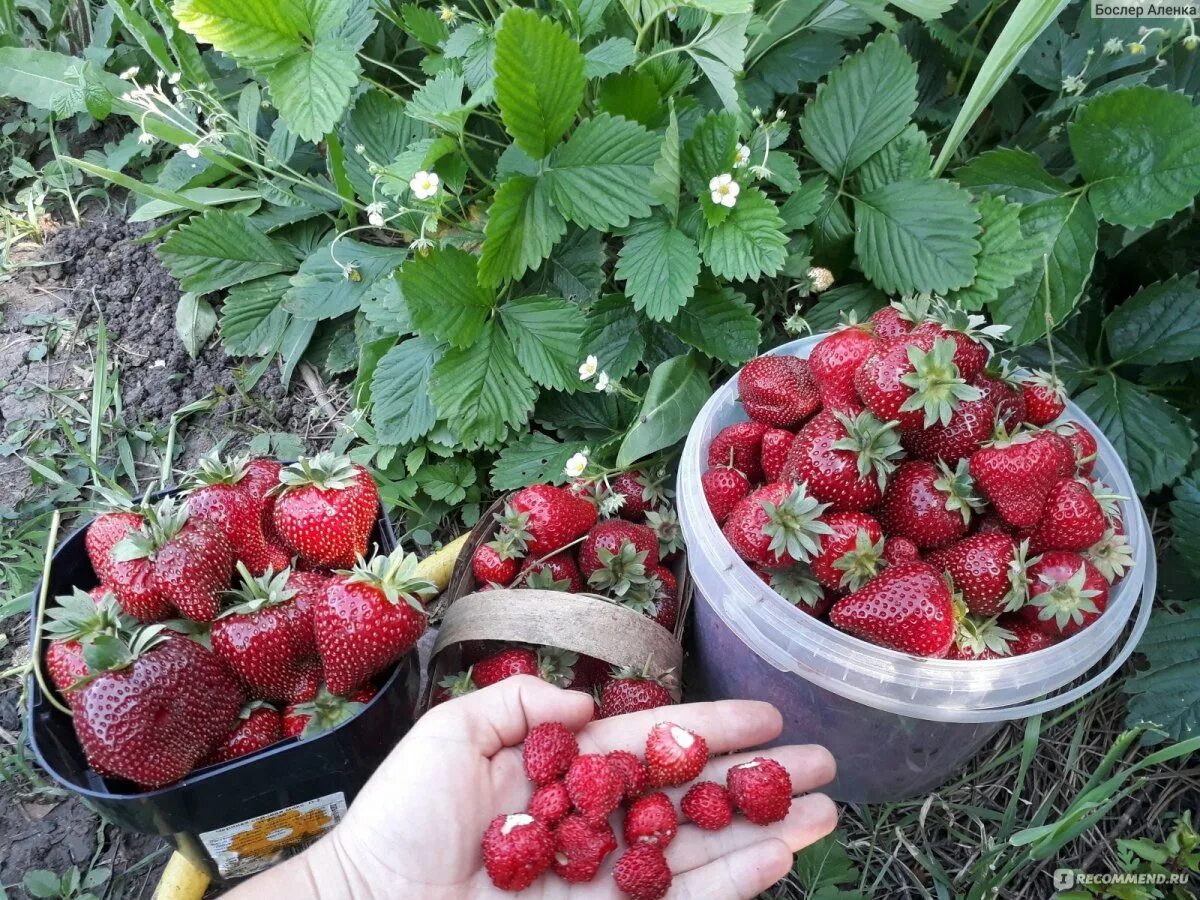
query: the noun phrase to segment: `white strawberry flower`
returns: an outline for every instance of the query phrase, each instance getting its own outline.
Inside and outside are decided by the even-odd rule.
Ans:
[[[119,78],[122,80],[132,81],[139,73],[139,67],[135,66],[128,68],[120,73]]]
[[[738,143],[736,150],[735,159],[733,164],[734,168],[742,168],[748,163],[750,156],[750,148],[745,143]]]
[[[200,149],[196,144],[188,143],[180,144],[180,149],[183,150],[188,157],[194,159],[200,157]]]
[[[437,174],[422,170],[417,172],[409,182],[409,186],[414,196],[420,200],[429,199],[437,193],[440,185],[440,180]]]
[[[610,382],[609,376],[607,372],[601,371],[598,376],[595,385],[596,392],[603,392],[607,390]]]
[[[361,143],[357,143],[354,148],[354,152],[359,155],[365,155],[365,146]]]
[[[181,72],[174,72],[170,74],[167,80],[169,85],[173,85],[177,84],[180,80],[181,76]]]
[[[1124,44],[1121,38],[1114,37],[1107,40],[1103,46],[1103,53],[1106,55],[1120,55],[1124,50]]]
[[[674,5],[669,5],[666,10],[666,16],[668,20],[672,22],[676,21],[678,14],[678,8]]]
[[[138,143],[142,145],[151,145],[156,143],[157,139],[153,134],[143,131],[138,137]]]
[[[587,467],[588,459],[586,452],[576,452],[567,462],[564,469],[565,473],[568,477],[575,478],[581,477]]]
[[[1082,93],[1088,85],[1079,75],[1069,75],[1062,79],[1061,86],[1064,93],[1077,95]]]
[[[741,186],[735,181],[730,173],[724,173],[710,179],[709,186],[711,199],[714,204],[730,208],[735,207]]]
[[[457,6],[448,6],[444,5],[440,8],[439,15],[442,22],[448,25],[452,25],[457,21],[459,14],[459,10]]]
[[[579,377],[581,381],[586,381],[595,376],[598,370],[598,361],[596,355],[588,355],[584,361],[578,368]]]
[[[382,214],[384,209],[383,203],[377,201],[368,205],[366,209],[368,216],[368,221],[371,226],[380,227],[384,224],[384,219]]]

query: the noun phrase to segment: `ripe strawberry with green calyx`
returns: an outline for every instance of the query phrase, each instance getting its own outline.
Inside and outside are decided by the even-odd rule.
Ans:
[[[1044,553],[1039,561],[1029,567],[1030,603],[1017,612],[1021,617],[1053,637],[1070,637],[1092,623],[1103,613],[1108,601],[1108,583],[1096,569],[1080,555],[1072,552],[1055,550]]]
[[[423,600],[437,592],[433,583],[418,575],[418,558],[398,548],[388,556],[378,555],[367,561],[360,560],[352,569],[338,572],[331,578],[324,596],[315,603],[313,611],[313,628],[327,683],[332,693],[346,694],[389,666],[413,648],[426,629],[427,621]]]
[[[785,465],[791,445],[795,438],[795,434],[791,431],[778,428],[771,428],[764,432],[761,446],[760,457],[764,478],[768,483],[778,481]]]
[[[306,740],[328,732],[358,715],[375,696],[378,690],[369,684],[359,687],[345,696],[335,695],[323,684],[311,701],[291,704],[284,709],[282,716],[282,728],[285,737],[296,737]]]
[[[817,580],[809,566],[805,564],[796,564],[791,566],[780,568],[767,568],[755,567],[756,574],[779,595],[802,611],[818,618],[825,616],[835,599],[834,592],[825,589]]]
[[[739,397],[748,416],[752,419],[777,428],[794,428],[820,408],[821,398],[817,383],[807,361],[793,356],[767,355],[750,360],[740,372],[737,380]]]
[[[73,725],[91,767],[103,775],[123,778],[149,790],[180,780],[236,727],[245,696],[234,676],[217,656],[196,642],[164,631],[160,624],[144,627],[125,638],[103,635],[95,637],[84,648],[91,674],[89,684],[75,696]]]
[[[905,296],[874,312],[868,319],[869,324],[873,327],[878,338],[884,340],[901,337],[909,333],[919,324],[928,318],[933,299],[927,294]]]
[[[926,562],[950,575],[972,613],[983,618],[993,617],[1003,612],[1018,609],[1028,601],[1027,566],[1038,560],[1027,560],[1029,545],[1027,541],[1019,543],[1005,533],[973,534],[927,555]]]
[[[807,492],[805,485],[788,482],[779,482],[758,489],[739,503],[730,514],[723,528],[724,535],[741,558],[753,564],[770,567],[785,567],[797,562],[806,562],[820,550],[819,538],[832,531],[820,518],[829,505],[821,503]]]
[[[1095,438],[1082,424],[1072,420],[1056,426],[1054,430],[1059,435],[1063,437],[1069,442],[1075,457],[1078,474],[1086,477],[1091,475],[1094,469],[1098,451],[1098,446]]]
[[[514,493],[506,506],[502,522],[506,527],[528,534],[525,551],[527,556],[542,557],[561,549],[585,534],[596,523],[597,515],[596,507],[590,502],[566,489],[544,484],[535,484]]]
[[[879,343],[873,326],[848,321],[820,341],[811,351],[808,362],[816,379],[821,398],[826,409],[834,409],[846,412],[856,412],[861,405],[854,384],[854,376],[859,367],[878,349]]]
[[[983,619],[968,615],[960,622],[952,645],[946,658],[957,660],[985,660],[1003,658],[1014,654],[1012,648],[1018,637],[1011,631],[1005,628],[994,618]]]
[[[996,412],[992,400],[982,396],[975,400],[960,400],[952,413],[948,424],[936,423],[922,430],[905,432],[901,438],[903,446],[915,457],[931,461],[942,461],[952,464],[967,458],[992,437],[996,418]]]
[[[867,411],[852,415],[833,410],[826,410],[813,417],[798,433],[791,445],[780,479],[785,482],[803,483],[816,499],[829,505],[832,512],[866,510],[878,504],[902,450],[894,421],[884,423]]]
[[[1034,553],[1052,549],[1080,552],[1094,545],[1103,538],[1111,519],[1119,516],[1117,501],[1123,498],[1085,480],[1070,478],[1057,482],[1050,490],[1044,504],[1041,517],[1030,533],[1030,546]]]
[[[1099,541],[1085,550],[1081,554],[1110,584],[1121,578],[1134,564],[1133,550],[1121,529],[1109,526]]]
[[[255,577],[240,561],[237,565],[242,579],[242,586],[228,593],[236,603],[222,612],[212,626],[211,637],[213,650],[221,656],[254,696],[262,699],[295,702],[310,699],[313,683],[319,680],[321,665],[314,633],[314,611],[322,601],[330,583],[327,577],[315,573],[295,572],[286,568],[277,573],[269,569],[262,575]]]
[[[678,584],[674,574],[664,566],[656,565],[647,570],[650,577],[648,584],[651,601],[650,608],[641,610],[668,631],[674,631],[678,618],[679,603],[678,598]],[[625,605],[629,605],[624,599]]]
[[[76,587],[71,594],[57,597],[54,605],[46,611],[45,633],[50,640],[45,653],[46,670],[52,682],[69,704],[73,702],[72,686],[87,678],[90,673],[84,653],[85,643],[98,635],[122,636],[136,627],[136,621],[122,612],[113,595],[107,589],[101,588],[89,593]]]
[[[908,460],[900,465],[888,486],[879,509],[879,519],[887,535],[906,537],[922,549],[940,548],[967,534],[973,512],[983,504],[975,495],[966,460],[961,460],[953,471],[944,463],[936,464],[920,460]]]
[[[985,399],[990,401],[995,411],[995,419],[1002,427],[1012,432],[1026,420],[1026,407],[1019,381],[1008,361],[993,359],[985,370],[972,379],[971,384],[980,389]]]
[[[310,563],[327,568],[350,568],[357,558],[366,554],[368,538],[378,515],[378,490],[369,472],[346,457],[322,451],[312,457],[301,457],[297,462],[282,469],[272,519],[276,531],[287,547]]]
[[[883,533],[877,520],[868,514],[859,512],[828,513],[823,520],[832,531],[821,538],[819,552],[811,559],[811,570],[820,583],[834,590],[857,590],[879,572],[884,545]]]
[[[671,507],[664,507],[658,510],[653,510],[647,513],[645,523],[656,536],[658,540],[658,555],[659,563],[670,562],[684,547],[683,536],[677,513]]]
[[[239,716],[240,722],[221,744],[202,760],[200,765],[213,765],[251,754],[275,744],[284,738],[281,713],[266,701],[256,700],[244,706]]]
[[[290,555],[284,547],[268,540],[265,531],[265,498],[260,498],[253,483],[246,480],[250,462],[249,456],[236,456],[223,459],[215,452],[202,458],[192,477],[186,493],[190,514],[194,519],[206,521],[221,531],[233,549],[236,557],[254,575],[260,575],[268,569],[279,571],[290,564]]]
[[[839,628],[867,641],[899,651],[934,658],[944,657],[949,650],[956,630],[957,620],[951,593],[941,573],[922,561],[889,566],[862,588],[838,600],[830,611],[830,622]]]
[[[969,471],[980,491],[1006,523],[1019,528],[1030,528],[1039,521],[1047,496],[1059,481],[1070,476],[1075,468],[1075,456],[1067,439],[1051,431],[1021,431],[1011,437],[999,428],[996,438],[978,450],[970,459]]]
[[[984,369],[992,353],[991,340],[1002,339],[1011,326],[1000,324],[988,324],[984,316],[967,312],[958,305],[953,305],[943,300],[935,300],[931,306],[930,318],[915,328],[913,335],[929,334],[940,338],[953,340],[956,346],[953,361],[966,381],[970,381]]]
[[[701,486],[711,513],[718,525],[722,525],[735,506],[750,493],[751,485],[745,475],[736,469],[721,465],[711,467],[701,476]]]
[[[855,376],[855,387],[865,407],[883,422],[897,421],[901,431],[916,431],[930,426],[937,422],[948,425],[958,402],[978,399],[983,395],[979,389],[967,383],[954,362],[955,342],[951,339],[922,334],[915,336],[913,342],[887,345],[860,368]]]
[[[622,498],[616,513],[621,517],[636,522],[644,521],[648,513],[666,503],[673,492],[665,486],[667,474],[664,470],[653,475],[640,470],[629,470],[618,474],[609,480],[609,490],[612,495]]]
[[[100,513],[88,526],[85,536],[85,547],[94,572],[101,583],[108,584],[112,582],[112,563],[111,552],[115,546],[127,537],[140,529],[144,523],[145,501],[138,505],[126,491],[115,487],[100,486],[92,488],[107,506],[106,511]]]
[[[707,462],[710,467],[724,466],[739,470],[752,484],[762,481],[763,471],[761,463],[761,447],[764,436],[769,426],[764,423],[752,420],[748,422],[739,422],[722,429],[713,439],[709,447]]]
[[[1066,390],[1062,383],[1050,373],[1040,370],[1034,370],[1021,381],[1021,389],[1026,407],[1026,421],[1036,426],[1046,426],[1065,411],[1067,397]]]
[[[671,673],[652,674],[649,662],[643,668],[621,667],[614,670],[612,677],[602,688],[600,699],[600,718],[608,718],[633,712],[673,705],[674,701],[668,683],[671,679]]]
[[[608,520],[597,523],[587,534],[579,548],[578,560],[581,573],[592,587],[620,596],[629,590],[629,585],[646,582],[646,568],[657,565],[659,557],[658,535],[645,525],[619,520]]]
[[[585,584],[574,557],[568,551],[561,551],[543,559],[527,558],[522,565],[519,579],[514,586],[574,593],[582,593],[585,589]]]
[[[191,518],[188,503],[169,497],[146,509],[142,526],[122,539],[111,551],[111,588],[125,611],[143,621],[156,621],[168,617],[173,609],[196,621],[213,621],[219,612],[221,593],[230,582],[234,564],[234,552],[223,533],[205,521]]]
[[[441,678],[434,689],[431,699],[433,706],[467,694],[478,689],[473,680],[471,668],[467,670]]]

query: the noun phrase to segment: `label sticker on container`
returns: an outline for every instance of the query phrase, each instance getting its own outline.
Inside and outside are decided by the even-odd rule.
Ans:
[[[338,792],[307,801],[257,817],[200,834],[199,838],[216,863],[220,875],[224,878],[242,877],[254,874],[299,851],[327,832],[344,817],[347,808],[344,793]]]

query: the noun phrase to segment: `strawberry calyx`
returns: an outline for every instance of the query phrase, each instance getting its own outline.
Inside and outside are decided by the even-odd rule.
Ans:
[[[84,659],[90,674],[72,686],[70,690],[78,690],[99,676],[126,668],[138,659],[166,642],[170,636],[169,630],[160,623],[114,633],[101,633],[84,638],[82,642]]]
[[[1077,481],[1087,487],[1098,504],[1107,520],[1112,521],[1119,518],[1119,510],[1118,503],[1129,498],[1111,491],[1102,482],[1093,482],[1086,478],[1076,478]]]
[[[525,588],[546,590],[571,593],[571,582],[569,578],[555,579],[551,565],[542,565],[526,571],[518,576],[518,581],[523,581]]]
[[[975,483],[968,470],[968,459],[960,459],[953,470],[941,459],[937,464],[941,476],[933,482],[933,487],[946,495],[944,507],[948,511],[961,513],[964,525],[969,525],[971,515],[983,508],[983,502],[974,492]]]
[[[920,293],[912,295],[906,295],[897,300],[892,301],[889,305],[896,310],[900,317],[914,325],[918,325],[929,319],[933,302],[933,296],[927,293]]]
[[[1033,369],[1028,371],[1021,380],[1025,385],[1044,390],[1049,392],[1055,400],[1061,403],[1065,403],[1068,397],[1065,385],[1054,375],[1041,369]]]
[[[222,458],[215,449],[200,459],[196,471],[192,473],[189,491],[193,491],[205,486],[218,485],[233,485],[241,481],[248,472],[250,458],[248,454],[244,454]]]
[[[995,617],[984,619],[968,615],[958,625],[954,640],[955,644],[965,656],[978,657],[989,651],[1000,656],[1009,656],[1012,652],[1012,646],[1018,637],[1011,631],[1000,625]]]
[[[645,524],[658,536],[659,548],[659,558],[662,559],[683,548],[684,544],[682,532],[676,512],[667,506],[656,510],[650,510],[646,513]]]
[[[244,720],[248,720],[255,711],[262,710],[278,711],[277,707],[266,700],[256,699],[245,703],[239,713],[238,719]]]
[[[435,595],[438,589],[432,582],[418,574],[419,561],[414,554],[407,553],[400,547],[388,555],[378,554],[367,560],[360,558],[351,570],[340,570],[337,574],[345,576],[348,583],[368,585],[379,591],[390,604],[397,605],[403,601],[419,611],[424,611],[424,600]]]
[[[199,622],[184,618],[167,619],[159,623],[168,631],[193,641],[212,651],[211,632],[211,623],[205,622]]]
[[[537,653],[539,674],[542,679],[559,687],[567,687],[574,678],[574,669],[579,660],[578,654],[572,651],[554,647],[539,647]]]
[[[882,422],[870,412],[865,410],[853,416],[834,410],[833,414],[846,432],[845,436],[834,441],[831,445],[832,449],[848,451],[856,455],[857,472],[860,478],[867,478],[873,474],[880,490],[885,489],[888,478],[896,468],[895,458],[903,453],[896,421]]]
[[[438,686],[447,693],[448,698],[456,698],[472,692],[478,689],[472,678],[472,669],[468,668],[467,670],[445,676],[438,681]]]
[[[1010,562],[1006,573],[1010,587],[1002,599],[1006,611],[1013,612],[1024,606],[1029,600],[1029,581],[1027,573],[1028,568],[1041,560],[1041,555],[1028,559],[1029,545],[1029,540],[1025,539],[1018,544],[1014,552],[1013,558]]]
[[[533,539],[533,535],[528,529],[530,514],[526,511],[519,511],[510,503],[506,503],[502,513],[496,513],[493,517],[499,526],[496,540],[508,546],[520,556],[524,556],[527,551],[528,545]]]
[[[960,333],[992,350],[991,340],[1002,340],[1012,326],[1005,324],[989,324],[985,316],[968,312],[958,303],[952,304],[941,298],[936,298],[931,305],[929,317],[940,324],[945,330]]]
[[[292,715],[308,717],[299,736],[301,740],[312,738],[332,730],[355,716],[365,708],[365,703],[354,701],[331,693],[325,685],[321,685],[313,700],[293,705],[290,709]]]
[[[243,562],[239,560],[236,564],[237,570],[243,580],[241,586],[226,592],[226,596],[238,600],[234,605],[221,612],[220,617],[225,617],[237,614],[250,614],[285,603],[296,596],[297,591],[287,585],[292,573],[287,566],[277,573],[270,567],[260,576],[256,577],[251,574]]]
[[[358,484],[359,474],[349,457],[335,454],[331,451],[322,451],[311,457],[299,457],[296,462],[283,468],[279,474],[280,483],[274,490],[284,493],[303,487],[315,487],[320,490],[345,490],[353,488]]]
[[[146,505],[143,510],[143,521],[140,527],[118,542],[111,551],[112,559],[119,562],[127,562],[143,558],[153,558],[157,551],[180,532],[188,521],[189,513],[187,501],[171,496],[151,505]]]
[[[614,666],[611,673],[611,680],[636,681],[654,682],[672,691],[678,684],[678,680],[675,676],[673,668],[657,671],[653,667],[653,657],[651,656],[640,668],[629,666]]]
[[[944,426],[948,426],[959,402],[980,399],[982,391],[964,380],[954,359],[956,344],[952,338],[936,337],[928,353],[915,344],[907,347],[907,356],[913,370],[900,377],[901,383],[913,391],[900,407],[901,412],[924,412],[923,428],[928,428],[939,422]]]
[[[839,582],[840,587],[852,592],[857,590],[877,575],[881,567],[886,539],[882,537],[873,542],[866,529],[858,529],[853,548],[842,553],[833,563],[834,568],[842,572]]]
[[[649,589],[651,577],[645,564],[648,555],[648,551],[639,551],[632,541],[624,539],[616,552],[600,546],[595,552],[600,565],[588,578],[588,584],[592,587],[609,593],[619,599],[640,603],[643,599],[647,603],[652,603],[652,597]],[[635,587],[645,589],[634,592]]]
[[[1021,385],[1021,378],[1015,366],[1008,359],[993,355],[982,371],[984,375],[1009,387],[1019,389]]]
[[[768,575],[770,587],[786,600],[796,606],[803,605],[815,609],[823,599],[825,591],[806,565],[795,565],[789,567],[765,569]]]
[[[1110,526],[1099,541],[1081,554],[1099,571],[1109,584],[1124,576],[1134,563],[1133,551],[1125,536]]]
[[[799,562],[807,562],[820,551],[820,535],[833,534],[833,529],[819,517],[829,506],[808,494],[806,484],[797,484],[778,504],[768,501],[762,503],[762,509],[767,519],[761,533],[771,539],[767,550],[778,557],[786,556]]]
[[[53,639],[67,641],[74,640],[78,641],[94,635],[107,634],[116,636],[136,628],[136,620],[122,612],[111,591],[99,602],[94,601],[89,594],[76,587],[71,594],[56,596],[56,605],[46,611],[47,620],[44,626],[45,633]]]
[[[1081,565],[1078,571],[1066,581],[1057,581],[1051,576],[1043,574],[1039,578],[1049,589],[1032,597],[1031,604],[1039,608],[1037,617],[1041,621],[1053,620],[1061,631],[1070,621],[1082,626],[1085,614],[1099,614],[1100,610],[1093,601],[1093,598],[1100,595],[1100,591],[1083,587],[1087,576],[1086,565]]]

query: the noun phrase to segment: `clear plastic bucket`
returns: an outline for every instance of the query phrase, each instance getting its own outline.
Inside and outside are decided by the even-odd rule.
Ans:
[[[1063,417],[1081,422],[1098,440],[1096,476],[1125,498],[1119,505],[1136,563],[1124,578],[1111,587],[1108,607],[1094,624],[1052,648],[1029,655],[986,661],[930,660],[868,644],[802,612],[769,588],[729,546],[707,507],[699,479],[707,467],[707,446],[720,429],[747,418],[737,401],[736,377],[717,390],[700,412],[687,438],[678,475],[678,509],[695,589],[695,622],[689,686],[708,698],[738,697],[768,700],[780,708],[786,721],[780,743],[815,742],[829,746],[840,766],[831,796],[849,802],[885,802],[924,793],[945,781],[1005,723],[1054,709],[1085,695],[1107,680],[1131,654],[1148,621],[1156,580],[1156,565],[1147,521],[1123,462],[1098,427],[1072,403]],[[823,334],[782,345],[774,354],[806,357]]]

